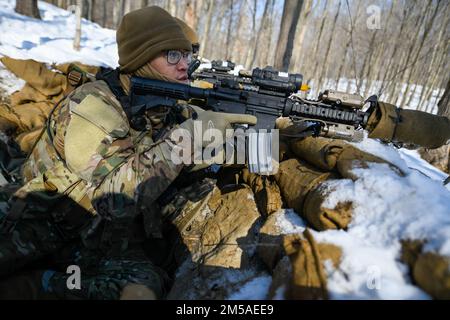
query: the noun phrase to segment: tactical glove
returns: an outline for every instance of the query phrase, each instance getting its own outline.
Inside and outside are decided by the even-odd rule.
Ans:
[[[226,134],[226,129],[231,129],[233,124],[242,124],[255,125],[257,121],[256,117],[251,115],[224,113],[209,111],[205,111],[201,112],[196,112],[197,116],[187,120],[180,125],[180,128],[188,130],[194,141],[194,148],[197,143],[201,143],[201,147],[214,146],[214,141],[207,139],[203,139],[203,136],[208,129],[217,129],[222,133],[223,141],[221,142],[225,142]],[[198,124],[194,125],[197,120]]]
[[[388,141],[404,143],[422,146],[428,148],[437,148],[447,143],[450,138],[450,119],[440,116],[433,115],[428,113],[414,110],[407,110],[398,108],[391,104],[383,102],[379,102],[378,107],[371,115],[369,119],[367,128],[369,132],[369,137],[382,139]]]

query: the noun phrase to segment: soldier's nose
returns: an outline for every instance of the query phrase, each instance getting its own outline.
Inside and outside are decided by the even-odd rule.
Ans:
[[[188,69],[188,65],[186,60],[185,59],[181,59],[177,65],[177,69],[180,71],[184,71]]]

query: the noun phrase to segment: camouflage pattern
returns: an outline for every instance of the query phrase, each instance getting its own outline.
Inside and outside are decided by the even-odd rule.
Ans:
[[[169,279],[164,270],[156,266],[145,256],[143,251],[139,248],[130,248],[127,252],[117,257],[109,257],[98,259],[98,257],[102,255],[97,252],[84,249],[80,251],[75,251],[73,255],[73,264],[79,265],[81,272],[81,289],[68,289],[67,283],[71,274],[63,271],[56,271],[50,270],[46,272],[48,276],[44,276],[44,291],[48,293],[53,293],[58,299],[119,299],[122,290],[127,284],[132,283],[144,284],[154,292],[157,297],[162,297],[166,295],[166,289],[169,284]],[[45,284],[45,277],[48,277],[48,282]]]
[[[82,86],[73,91],[53,112],[48,129],[44,131],[23,167],[24,185],[13,195],[8,204],[8,211],[0,221],[0,277],[10,274],[33,262],[58,252],[69,244],[75,243],[75,251],[83,253],[76,259],[69,259],[67,264],[79,264],[82,270],[82,290],[76,294],[82,298],[114,299],[119,297],[121,288],[127,283],[143,284],[154,290],[159,297],[163,295],[166,275],[154,265],[145,255],[141,245],[145,238],[162,236],[161,222],[155,201],[178,175],[184,165],[175,165],[170,159],[173,143],[169,138],[170,130],[157,141],[153,141],[152,131],[138,132],[130,129],[123,109],[104,81],[96,81]],[[122,118],[126,126],[119,126],[107,131],[108,125],[103,118],[89,119],[88,126],[96,126],[105,132],[105,136],[89,155],[86,166],[80,168],[66,153],[65,141],[73,141],[73,132],[67,130],[75,118],[74,113],[87,97],[105,105]],[[50,287],[58,291],[61,297],[67,296],[66,274],[55,272],[49,280]],[[87,146],[95,142],[83,141]]]

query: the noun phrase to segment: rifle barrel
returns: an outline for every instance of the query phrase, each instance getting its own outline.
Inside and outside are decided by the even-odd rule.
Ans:
[[[152,79],[137,77],[132,77],[132,90],[133,94],[142,95],[154,95],[188,101],[193,98],[196,99],[217,99],[229,101],[241,101],[240,96],[219,92],[218,92],[213,89],[205,89],[193,87],[192,86],[180,83],[175,83]]]

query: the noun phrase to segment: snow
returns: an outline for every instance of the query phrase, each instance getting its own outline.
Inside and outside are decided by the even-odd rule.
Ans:
[[[284,300],[284,297],[286,289],[285,285],[283,285],[276,289],[273,299],[274,300]]]
[[[450,192],[441,184],[446,175],[419,158],[418,153],[408,150],[397,150],[372,139],[366,139],[356,145],[363,150],[370,151],[396,165],[404,172],[406,176],[400,176],[386,164],[369,163],[369,168],[352,170],[358,179],[354,181],[347,179],[334,180],[324,183],[332,192],[324,203],[325,207],[333,208],[340,202],[351,201],[353,205],[353,218],[347,230],[332,230],[320,232],[311,231],[317,241],[330,243],[340,246],[343,251],[343,258],[338,270],[332,270],[331,266],[327,269],[329,276],[328,288],[333,299],[425,299],[429,298],[423,291],[411,284],[406,266],[399,261],[401,246],[400,241],[408,239],[428,240],[423,250],[436,252],[441,255],[450,256]],[[284,219],[282,215],[277,222],[285,235],[291,233],[297,228],[300,233],[306,225],[299,217],[294,221],[287,211]],[[375,279],[376,285],[370,285],[371,279]]]
[[[272,279],[270,275],[264,275],[262,276],[256,277],[244,284],[238,291],[231,294],[228,298],[228,300],[261,300],[266,299]]]
[[[293,209],[283,209],[273,214],[277,214],[276,220],[276,224],[279,229],[285,234],[301,233],[306,229],[306,224],[300,217]]]
[[[1,78],[0,87],[0,92],[4,91],[6,95],[9,95],[16,91],[21,89],[25,84],[25,81],[19,78],[18,78],[13,74],[4,68],[3,64],[0,61],[0,80]]]
[[[416,171],[420,172],[431,179],[439,181],[444,181],[448,175],[430,164],[421,158],[419,154],[416,150],[400,149],[400,156],[406,163],[409,168]],[[446,189],[450,190],[450,184],[448,184]]]
[[[448,176],[423,160],[416,151],[398,149],[367,138],[354,145],[386,160],[398,167],[406,175],[400,176],[385,164],[370,164],[369,168],[353,170],[358,177],[357,181],[345,180],[326,182],[333,191],[325,204],[333,208],[338,202],[352,201],[354,209],[353,219],[347,230],[311,231],[317,241],[336,244],[342,248],[343,254],[339,268],[335,269],[329,261],[325,264],[328,275],[328,289],[333,299],[429,299],[428,295],[411,283],[406,266],[400,262],[400,241],[404,239],[427,239],[425,249],[450,257],[450,186],[444,187],[441,182]],[[78,61],[88,64],[116,67],[118,58],[115,31],[106,29],[86,20],[82,21],[81,51],[73,50],[73,36],[75,32],[75,23],[73,14],[44,2],[39,2],[42,21],[21,16],[14,12],[15,0],[0,0],[0,54],[23,59],[33,59],[49,63],[59,63]],[[269,275],[245,271],[241,274],[228,270],[221,281],[234,283],[247,279],[252,275],[256,276],[230,295],[228,299],[265,299],[271,280]],[[307,224],[291,209],[285,209],[277,219],[278,227],[286,234],[303,232]],[[23,82],[7,71],[0,65],[0,87],[9,94],[23,86]],[[281,298],[283,288],[279,288],[275,298]],[[341,81],[339,89],[345,89],[347,81]],[[178,273],[183,273],[183,267]]]
[[[75,17],[72,13],[39,0],[39,8],[42,20],[25,17],[14,12],[15,0],[0,0],[0,55],[13,57],[19,59],[32,59],[49,63],[63,63],[73,61],[80,61],[92,65],[109,66],[113,67],[117,66],[118,56],[115,38],[115,30],[101,28],[98,24],[82,19],[81,51],[73,50],[73,40],[75,33]]]

